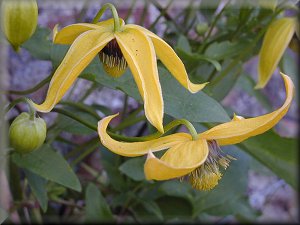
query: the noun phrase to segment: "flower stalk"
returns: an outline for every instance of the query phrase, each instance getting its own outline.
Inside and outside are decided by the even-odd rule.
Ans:
[[[114,20],[114,32],[119,31],[120,27],[119,18],[116,8],[111,3],[107,3],[103,5],[103,6],[98,12],[94,18],[92,22],[94,24],[96,24],[99,20],[107,8],[109,8],[111,10]]]

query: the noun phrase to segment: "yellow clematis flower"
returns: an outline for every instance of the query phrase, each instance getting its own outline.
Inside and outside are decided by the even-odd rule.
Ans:
[[[291,40],[296,29],[297,22],[296,18],[284,17],[272,22],[268,28],[263,40],[263,43],[259,53],[258,74],[258,82],[255,87],[256,89],[265,87],[275,70],[284,52]]]
[[[73,24],[62,29],[54,34],[54,43],[59,44],[72,44],[60,65],[55,72],[52,78],[45,101],[40,105],[33,103],[36,110],[43,112],[49,112],[60,100],[76,79],[84,69],[93,59],[97,54],[103,63],[104,69],[112,76],[117,77],[123,74],[128,65],[132,73],[144,103],[145,114],[150,123],[163,133],[163,100],[161,88],[158,75],[156,55],[176,79],[186,88],[191,92],[194,93],[202,89],[207,84],[193,84],[189,79],[184,65],[180,59],[169,45],[155,34],[140,26],[132,24],[125,24],[123,20],[119,18],[120,24],[119,30],[115,30],[114,18],[96,24],[84,23]]]
[[[133,142],[129,143],[117,141],[113,139],[107,134],[106,130],[109,123],[116,115],[109,116],[99,121],[98,126],[98,131],[100,139],[103,145],[113,152],[120,155],[130,157],[140,156],[146,154],[148,155],[144,167],[146,179],[165,180],[176,178],[187,178],[194,188],[201,190],[209,190],[216,186],[221,178],[220,166],[226,169],[233,157],[224,154],[218,146],[235,144],[243,141],[248,138],[258,135],[265,132],[275,126],[279,121],[287,112],[291,104],[294,93],[294,86],[290,78],[282,73],[286,89],[286,99],[283,105],[278,109],[270,113],[257,117],[245,119],[242,117],[234,115],[232,121],[218,125],[202,133],[198,134],[194,140],[190,134],[184,133],[177,133],[144,142]],[[159,151],[168,149],[160,159],[155,156],[153,152]]]

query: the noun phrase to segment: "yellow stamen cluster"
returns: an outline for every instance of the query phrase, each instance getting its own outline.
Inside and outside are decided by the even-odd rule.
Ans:
[[[219,166],[221,166],[225,169],[228,167],[231,160],[235,160],[236,159],[229,155],[223,155],[221,150],[220,148],[215,141],[210,141],[208,142],[209,146],[209,154],[205,163],[193,171],[188,175],[189,181],[191,184],[193,188],[200,190],[210,190],[214,188],[218,183],[219,180],[221,179],[222,175],[220,171]]]
[[[200,190],[210,190],[214,188],[218,183],[219,180],[221,179],[222,175],[219,170],[219,167],[215,164],[204,163],[204,164],[199,167],[195,170],[190,173],[189,176],[189,181],[191,184],[193,188]]]
[[[106,72],[110,75],[115,78],[120,77],[125,71],[127,67],[127,63],[115,39],[114,39],[105,46],[99,54],[100,61],[103,63],[103,67]]]

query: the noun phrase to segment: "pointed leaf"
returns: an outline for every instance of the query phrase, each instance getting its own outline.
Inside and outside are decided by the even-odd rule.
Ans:
[[[48,145],[43,145],[42,147],[35,151],[27,154],[21,155],[17,153],[13,154],[12,157],[13,162],[19,166],[19,167],[27,169],[32,172],[44,178],[60,184],[69,188],[73,189],[77,191],[81,191],[81,186],[79,181],[77,177],[65,159],[61,155],[56,152]]]
[[[112,222],[113,220],[113,216],[111,211],[104,198],[98,188],[93,183],[89,183],[87,187],[85,195],[86,203],[86,222]]]
[[[25,174],[28,180],[28,182],[34,195],[37,199],[44,213],[45,212],[47,211],[48,201],[46,185],[48,181],[39,176],[34,173],[33,173],[26,169],[24,169]]]

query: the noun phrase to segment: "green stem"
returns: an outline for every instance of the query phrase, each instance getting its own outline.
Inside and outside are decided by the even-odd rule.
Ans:
[[[113,132],[115,132],[123,129],[137,123],[141,121],[146,120],[146,118],[144,115],[139,117],[134,117],[133,119],[129,120],[126,118],[126,120],[125,120],[117,126],[114,128],[110,130]]]
[[[75,120],[89,128],[95,131],[97,131],[97,126],[93,124],[91,124],[81,119],[82,118],[72,113],[70,113],[70,112],[60,108],[55,108],[51,110],[53,111],[51,112],[56,112],[62,114],[71,118]]]
[[[66,105],[70,106],[75,107],[84,112],[86,112],[92,115],[93,116],[98,120],[102,119],[101,118],[97,113],[97,112],[93,110],[86,105],[82,103],[77,103],[70,101],[62,101],[58,104]]]
[[[29,99],[25,97],[21,97],[21,98],[16,99],[11,102],[5,109],[5,113],[7,113],[17,104],[21,102],[23,102],[27,103],[27,104],[29,108],[30,120],[34,120],[35,118],[35,114],[36,112]]]
[[[107,131],[108,134],[113,138],[120,141],[133,142],[138,142],[147,141],[159,138],[163,135],[163,133],[157,132],[153,134],[147,136],[139,137],[129,137],[113,133],[111,131]],[[194,140],[197,139],[197,132],[191,123],[185,119],[178,119],[171,122],[164,127],[165,133],[166,133],[176,126],[181,125],[185,125],[191,134]],[[79,117],[63,109],[57,108],[55,108],[51,111],[56,112],[62,114],[71,118],[75,120],[93,130],[96,131],[98,130],[96,125],[92,124],[89,123],[83,120]]]
[[[104,4],[102,8],[99,10],[97,14],[94,18],[92,22],[92,23],[96,24],[99,20],[103,14],[106,9],[109,8],[111,11],[113,15],[114,21],[114,32],[118,31],[120,28],[119,18],[116,8],[111,3],[108,3]]]
[[[28,105],[30,117],[30,120],[34,120],[35,118],[36,110],[35,109],[30,102],[30,100],[26,99],[26,101]]]
[[[6,113],[7,113],[16,105],[21,102],[27,102],[26,97],[23,97],[16,99],[11,102],[7,107],[6,105],[5,112]]]
[[[123,109],[121,115],[121,121],[123,121],[125,117],[126,112],[128,107],[128,96],[125,92],[124,96],[125,94],[124,99]]]
[[[207,34],[204,39],[198,50],[198,52],[203,52],[207,44],[208,39],[212,33],[213,29],[227,6],[227,4],[228,6],[230,2],[229,0],[226,4],[214,19]]]
[[[137,1],[138,0],[132,0],[131,6],[129,8],[127,12],[127,14],[124,19],[125,22],[127,23],[128,18],[130,17],[133,11],[133,9]]]
[[[93,144],[82,153],[73,161],[71,162],[71,166],[74,166],[86,157],[91,153],[98,147],[99,147],[100,141],[98,137],[97,139],[93,140]]]
[[[8,90],[6,91],[10,94],[20,95],[24,95],[32,93],[36,91],[42,87],[51,80],[53,74],[51,74],[48,76],[35,86],[29,89],[21,91],[12,90]]]

